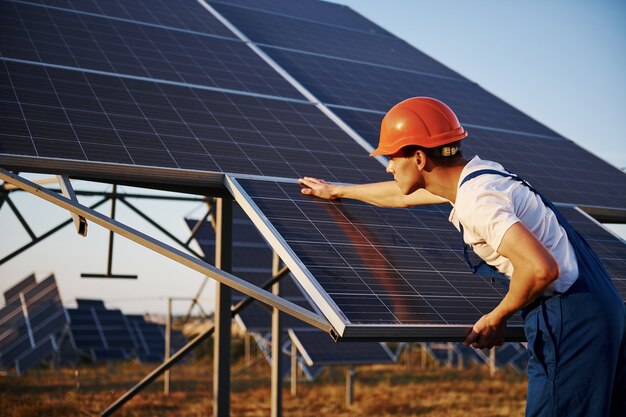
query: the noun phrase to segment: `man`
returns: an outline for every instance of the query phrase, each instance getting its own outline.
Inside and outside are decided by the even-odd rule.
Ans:
[[[370,156],[385,155],[390,159],[386,171],[394,176],[394,181],[348,186],[333,185],[323,180],[307,177],[299,179],[303,194],[329,199],[350,198],[385,207],[407,207],[424,204],[450,203],[453,207],[449,219],[461,233],[464,240],[484,262],[474,267],[466,255],[466,260],[475,272],[482,273],[490,268],[506,278],[509,290],[497,307],[476,322],[464,343],[477,348],[490,348],[503,344],[506,320],[522,309],[530,358],[528,369],[529,383],[526,416],[626,416],[626,366],[625,307],[608,274],[594,253],[556,209],[526,182],[505,170],[501,165],[475,157],[469,161],[462,157],[461,140],[468,135],[450,108],[440,101],[426,97],[416,97],[404,101],[391,108],[382,121],[379,146]]]

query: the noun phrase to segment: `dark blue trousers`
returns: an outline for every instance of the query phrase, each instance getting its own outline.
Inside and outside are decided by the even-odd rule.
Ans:
[[[526,417],[550,416],[583,417],[626,417],[626,364],[625,309],[622,300],[615,301],[612,295],[584,284],[589,281],[588,277],[579,276],[577,283],[566,293],[543,299],[525,315],[525,330],[530,358],[527,370],[528,376],[528,395],[526,411]]]
[[[540,197],[546,206],[551,209],[566,232],[575,252],[579,271],[579,278],[565,293],[547,297],[541,297],[522,310],[530,358],[527,370],[528,378],[527,417],[626,417],[626,308],[605,267],[584,239],[550,201],[544,197],[526,181],[514,174],[491,170],[478,170],[466,176],[461,184],[480,175],[489,174],[509,177],[521,182]],[[467,248],[464,244],[464,253],[466,260],[474,272],[480,273],[483,265],[473,266],[467,255]]]

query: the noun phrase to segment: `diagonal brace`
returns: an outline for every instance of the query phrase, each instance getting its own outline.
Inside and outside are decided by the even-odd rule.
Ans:
[[[244,294],[256,299],[319,329],[329,333],[333,330],[332,325],[324,318],[294,303],[277,296],[227,272],[222,271],[206,262],[174,248],[124,224],[108,217],[98,212],[50,191],[5,169],[0,168],[0,179],[16,186],[60,207],[82,216],[91,221],[124,237],[194,270],[210,277]]]

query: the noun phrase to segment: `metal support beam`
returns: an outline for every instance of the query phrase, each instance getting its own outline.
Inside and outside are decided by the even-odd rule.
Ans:
[[[489,355],[489,359],[490,375],[493,378],[496,374],[497,370],[496,363],[496,349],[497,349],[494,345],[494,347],[490,349]]]
[[[231,333],[231,318],[230,311],[232,289],[223,283],[216,282],[216,303],[214,315],[215,330],[214,341],[213,413],[214,417],[230,417],[230,355]],[[232,199],[219,198],[216,205],[216,233],[215,262],[216,266],[226,272],[230,272],[232,268],[232,230],[233,216]]]
[[[178,351],[168,360],[160,365],[133,387],[119,398],[105,410],[101,414],[102,417],[110,416],[157,378],[174,365],[188,353],[214,333],[215,327],[214,325],[208,328],[197,336]],[[255,301],[251,296],[241,301],[231,308],[231,317],[233,317]],[[262,284],[262,288],[267,289],[286,275],[290,271],[286,268],[282,268],[276,276]]]
[[[104,278],[127,279],[137,279],[138,275],[128,274],[113,274],[112,269],[113,258],[114,242],[114,234],[113,230],[109,230],[109,236],[107,258],[107,268],[105,274],[91,273],[81,273],[81,278]],[[114,183],[111,197],[110,218],[114,221],[116,214],[117,187]],[[78,205],[77,199],[69,200]]]
[[[276,296],[271,293],[229,273],[222,271],[206,262],[174,248],[143,233],[87,207],[73,202],[64,197],[50,191],[4,169],[0,167],[0,179],[17,186],[57,206],[85,217],[87,220],[106,228],[162,255],[192,269],[229,286],[234,289],[246,295],[278,309],[328,333],[333,329],[330,323],[322,317],[294,303]]]
[[[179,239],[174,235],[140,210],[135,206],[129,202],[123,197],[118,197],[119,201],[121,202],[130,209],[138,215],[171,239],[197,257],[203,259],[204,257],[199,253],[191,249],[188,244]]]
[[[62,194],[67,198],[77,203],[79,203],[75,192],[68,177],[64,175],[56,175],[57,179],[61,189]],[[74,224],[79,235],[85,237],[87,236],[88,226],[87,222],[84,217],[79,216],[75,213],[71,213]]]
[[[297,351],[297,347],[292,340],[291,347],[291,353],[290,386],[290,392],[292,396],[297,396],[297,380],[298,372]]]
[[[6,195],[5,200],[8,205],[15,215],[20,223],[29,235],[32,241],[37,239],[37,237],[32,230],[24,218],[19,210],[12,201],[8,195]]]
[[[24,245],[18,249],[1,259],[0,260],[0,265],[4,264],[16,256],[20,254],[48,237],[52,235],[71,223],[74,220],[70,219],[61,223],[49,230],[30,242]],[[106,197],[88,207],[91,209],[95,209],[109,200],[109,197]]]
[[[356,376],[356,372],[354,368],[349,368],[346,373],[346,406],[351,407],[354,402],[354,383]]]
[[[281,348],[282,330],[280,311],[274,307],[272,310],[272,330],[271,353],[271,417],[282,417],[282,363],[281,358],[282,352]],[[279,271],[280,260],[279,255],[275,252],[273,254],[272,273],[274,277]],[[276,282],[272,287],[272,293],[277,296],[280,296],[280,283]]]
[[[171,348],[172,314],[172,298],[167,298],[167,307],[165,331],[164,361],[168,361],[171,355]],[[170,370],[166,370],[164,374],[164,394],[169,396],[170,392]]]

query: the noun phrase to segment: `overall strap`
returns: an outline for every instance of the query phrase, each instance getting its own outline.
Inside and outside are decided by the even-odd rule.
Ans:
[[[494,267],[481,260],[478,264],[474,265],[469,258],[469,245],[465,243],[463,226],[459,220],[460,237],[463,249],[463,255],[464,259],[474,274],[485,276],[491,278],[493,283],[495,278],[501,283],[508,287],[509,281],[508,277],[500,272]],[[483,169],[472,172],[464,177],[459,186],[459,188],[468,181],[481,175],[488,174],[493,174],[512,178],[521,182],[535,193],[540,194],[527,182],[516,175],[508,172],[504,172],[492,169]]]

